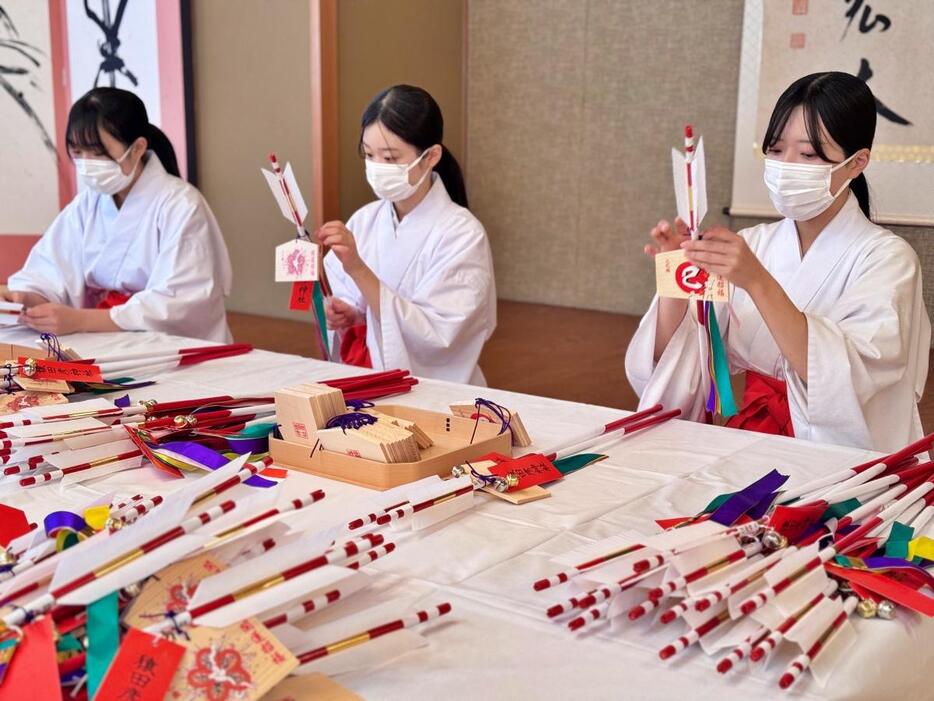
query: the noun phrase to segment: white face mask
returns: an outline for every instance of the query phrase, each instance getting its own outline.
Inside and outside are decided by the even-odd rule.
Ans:
[[[431,171],[430,169],[414,184],[409,183],[409,171],[417,165],[428,152],[427,149],[410,164],[379,163],[369,160],[365,160],[366,176],[369,184],[378,198],[392,202],[397,202],[407,199],[413,195]]]
[[[128,187],[133,179],[138,163],[129,174],[124,174],[119,166],[131,151],[130,146],[121,157],[116,161],[108,159],[87,159],[79,158],[74,160],[78,182],[79,185],[95,192],[112,196]]]
[[[855,157],[856,153],[837,165],[792,163],[765,158],[764,179],[773,205],[784,217],[798,221],[804,221],[814,218],[826,210],[849,184],[852,180],[848,178],[834,194],[830,189],[832,173],[843,166]]]

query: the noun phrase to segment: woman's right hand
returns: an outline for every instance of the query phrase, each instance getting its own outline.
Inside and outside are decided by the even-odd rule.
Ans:
[[[328,329],[339,331],[344,330],[362,322],[359,311],[353,306],[336,297],[330,297],[325,306],[325,310]]]
[[[14,303],[23,304],[26,308],[43,304],[48,303],[47,299],[37,293],[17,291],[10,290],[5,286],[0,286],[0,300]]]
[[[682,242],[690,238],[688,227],[682,219],[676,217],[673,228],[667,220],[660,220],[650,233],[654,245],[648,244],[643,248],[646,256],[653,257],[659,253],[669,252],[679,249]]]

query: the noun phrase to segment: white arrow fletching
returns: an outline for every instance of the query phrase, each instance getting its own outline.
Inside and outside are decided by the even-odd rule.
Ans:
[[[707,211],[706,175],[705,168],[705,158],[703,137],[699,137],[692,163],[693,191],[695,206],[695,214],[696,226],[699,230]]]
[[[295,224],[289,205],[278,179],[274,173],[265,169],[260,169],[266,180],[269,187],[278,205],[283,216],[292,223]]]
[[[284,170],[284,179],[288,187],[301,221],[304,222],[308,212],[307,207],[297,183],[290,163],[287,163]]]
[[[353,571],[342,567],[332,566],[324,566],[241,599],[210,612],[192,621],[196,624],[219,628],[227,626],[249,617],[260,615],[277,607],[285,600],[293,601],[300,597],[302,601],[313,597],[312,591],[322,593],[335,587],[336,583],[352,575]]]
[[[210,536],[198,535],[182,536],[127,564],[60,598],[58,603],[65,605],[87,605],[114,591],[139,581],[174,563],[200,548],[210,540]]]

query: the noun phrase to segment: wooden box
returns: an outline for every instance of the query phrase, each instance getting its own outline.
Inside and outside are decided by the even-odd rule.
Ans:
[[[377,409],[382,413],[413,421],[430,436],[435,444],[421,452],[422,460],[410,463],[382,463],[340,453],[316,450],[307,445],[270,438],[270,452],[276,464],[300,471],[373,489],[384,490],[433,475],[449,476],[453,467],[492,452],[511,455],[511,432],[498,433],[500,426],[486,422],[396,405],[377,405]]]

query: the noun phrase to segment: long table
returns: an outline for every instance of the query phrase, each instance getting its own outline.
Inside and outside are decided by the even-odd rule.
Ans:
[[[934,624],[901,610],[896,621],[855,620],[859,640],[823,689],[809,675],[788,693],[777,689],[778,666],[718,675],[712,659],[693,648],[664,663],[655,653],[681,631],[675,627],[618,619],[577,636],[544,618],[544,608],[560,597],[562,589],[533,593],[530,583],[556,570],[550,558],[580,545],[630,529],[655,533],[654,519],[696,513],[716,494],[741,488],[773,467],[792,476],[789,485],[869,460],[874,453],[681,421],[673,421],[604,446],[609,458],[553,484],[551,498],[519,506],[478,494],[473,509],[420,532],[398,534],[398,551],[367,568],[377,573],[374,585],[341,605],[359,608],[394,599],[402,607],[451,601],[454,613],[423,631],[430,644],[383,666],[342,675],[337,681],[371,699],[603,699],[717,699],[721,701],[790,697],[812,699],[930,699],[924,668],[934,655]],[[130,392],[131,399],[169,400],[223,394],[267,394],[284,386],[365,372],[355,368],[261,350],[179,370],[160,376],[156,385]],[[624,415],[614,409],[425,379],[411,393],[383,401],[445,412],[450,403],[484,396],[519,412],[539,449]],[[2,498],[36,519],[55,507],[78,507],[96,494],[161,493],[174,486],[164,474],[141,468],[65,489],[49,486]],[[328,497],[311,511],[313,529],[345,521],[368,490],[292,471],[285,481],[283,499],[323,487]],[[192,340],[152,333],[78,334],[61,340],[85,356],[198,345]],[[0,331],[0,341],[33,345],[36,335],[23,329]]]

